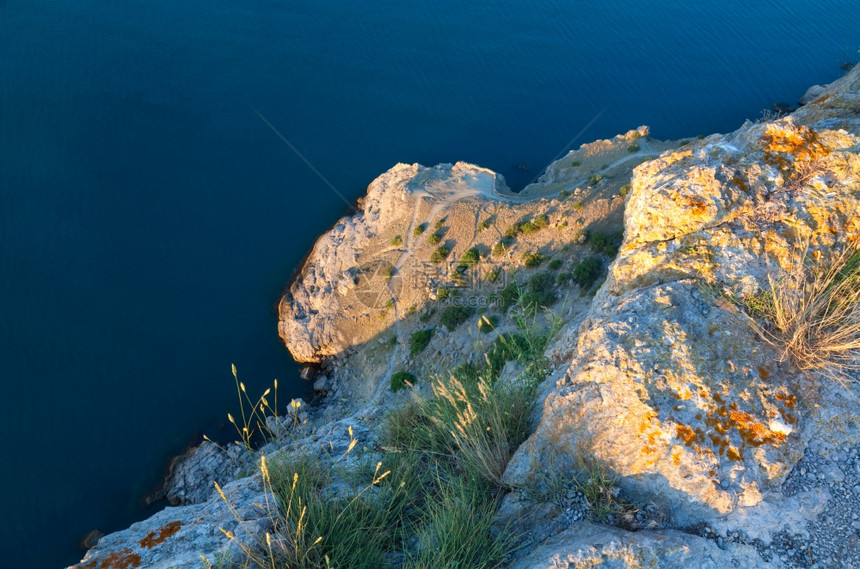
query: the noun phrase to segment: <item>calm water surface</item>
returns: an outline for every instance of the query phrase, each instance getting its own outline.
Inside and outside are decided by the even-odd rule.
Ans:
[[[168,459],[205,433],[216,433],[235,402],[229,364],[235,361],[250,391],[259,392],[278,377],[283,401],[307,393],[296,367],[278,341],[273,307],[293,270],[318,235],[346,211],[346,205],[257,117],[256,108],[349,200],[357,198],[372,179],[398,161],[428,164],[465,160],[501,171],[515,187],[525,184],[566,147],[648,124],[659,139],[729,131],[777,101],[795,102],[808,85],[836,79],[842,63],[858,59],[860,6],[855,0],[725,2],[548,2],[286,1],[0,0],[0,374],[3,390],[0,424],[4,467],[0,471],[0,558],[4,567],[59,567],[79,560],[78,540],[93,527],[112,532],[146,515],[140,499],[158,484]],[[570,139],[599,114],[580,140]]]

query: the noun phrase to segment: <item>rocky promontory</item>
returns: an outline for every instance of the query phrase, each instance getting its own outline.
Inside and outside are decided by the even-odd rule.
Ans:
[[[580,147],[550,164],[541,177],[518,194],[510,191],[501,175],[471,164],[397,165],[373,182],[356,210],[322,235],[279,305],[279,333],[296,360],[311,367],[324,405],[308,411],[295,403],[262,453],[269,457],[299,453],[335,457],[354,448],[374,450],[383,417],[416,396],[430,397],[433,377],[489,365],[492,346],[515,333],[523,314],[552,323],[531,435],[513,454],[502,477],[506,492],[495,523],[516,533],[520,545],[507,561],[519,569],[606,567],[858,567],[860,563],[860,409],[857,391],[857,352],[838,377],[800,366],[756,324],[755,302],[800,271],[826,267],[860,245],[860,69],[806,96],[803,107],[789,115],[747,123],[734,132],[678,141],[654,141],[645,127]],[[170,494],[192,503],[168,509],[124,531],[103,537],[76,568],[145,567],[197,567],[240,560],[243,544],[263,543],[276,528],[260,505],[270,500],[261,475],[233,455],[222,462],[210,445],[195,453],[203,467],[180,463],[173,468],[181,487]],[[630,506],[597,520],[594,505],[575,482],[582,470],[596,466],[611,480],[611,497]],[[224,495],[195,491],[195,471],[202,477],[247,476],[222,484]],[[497,370],[501,382],[515,382],[523,367],[510,360]],[[200,479],[199,487],[212,489],[212,480]]]

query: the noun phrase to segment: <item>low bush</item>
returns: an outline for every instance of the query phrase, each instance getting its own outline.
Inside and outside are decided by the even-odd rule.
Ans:
[[[396,392],[410,385],[415,385],[416,379],[413,374],[403,371],[399,371],[394,373],[393,373],[390,379],[390,385],[392,392]]]
[[[440,323],[448,329],[448,331],[452,331],[458,327],[472,316],[474,309],[470,307],[464,306],[448,305],[440,316]]]
[[[525,252],[522,257],[526,267],[533,268],[540,266],[546,259],[546,256],[536,252]]]
[[[402,236],[400,235],[396,235],[391,241],[391,245],[394,246],[400,246],[403,242]]]
[[[600,174],[595,174],[591,176],[590,176],[588,180],[588,185],[593,186],[595,185],[602,180],[604,176]]]
[[[595,257],[589,257],[576,265],[573,271],[573,279],[584,289],[588,289],[595,283],[600,276],[602,271],[602,264],[599,258]]]
[[[442,236],[438,233],[431,233],[433,234],[429,235],[427,240],[429,244],[434,246],[439,244],[442,240]]]
[[[432,328],[428,328],[414,332],[410,337],[410,355],[414,356],[424,351],[429,344],[435,332]]]
[[[505,244],[501,242],[498,242],[493,246],[492,253],[495,256],[500,256],[504,254],[506,252],[507,248]]]
[[[414,227],[413,231],[413,235],[417,237],[418,236],[419,236],[425,232],[427,228],[427,224],[425,222]]]
[[[445,260],[450,253],[450,251],[446,246],[440,246],[431,254],[430,261],[435,264],[440,263]]]

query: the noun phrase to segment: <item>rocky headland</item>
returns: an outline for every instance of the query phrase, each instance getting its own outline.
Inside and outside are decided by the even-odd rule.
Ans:
[[[279,333],[296,361],[306,364],[325,403],[312,409],[296,401],[282,418],[269,417],[270,442],[256,452],[204,443],[174,465],[166,493],[177,504],[128,529],[102,537],[75,569],[229,567],[274,529],[259,458],[308,454],[330,459],[356,449],[373,455],[385,416],[416,397],[430,398],[433,377],[482,368],[499,339],[516,333],[524,311],[556,331],[546,347],[531,436],[513,452],[501,479],[507,491],[496,514],[496,526],[510,528],[520,541],[506,563],[519,569],[602,567],[831,568],[860,566],[860,413],[855,370],[850,364],[838,378],[799,366],[756,326],[751,302],[805,266],[825,267],[860,244],[860,67],[833,83],[809,89],[801,108],[787,115],[745,124],[735,132],[677,141],[653,141],[645,127],[583,146],[552,163],[535,183],[514,194],[493,171],[463,163],[432,166],[398,164],[371,183],[355,214],[342,219],[319,240],[279,305]],[[612,498],[631,506],[596,519],[595,506],[574,482],[586,465],[597,465],[612,481]],[[514,382],[525,369],[514,360],[497,369],[500,382]]]

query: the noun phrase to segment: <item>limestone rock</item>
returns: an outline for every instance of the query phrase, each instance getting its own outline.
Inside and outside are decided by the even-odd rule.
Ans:
[[[579,332],[578,343],[568,372],[546,399],[537,432],[515,453],[504,478],[513,486],[526,484],[551,460],[571,472],[579,455],[597,459],[632,497],[661,501],[666,514],[679,526],[700,522],[746,528],[752,519],[763,535],[780,529],[790,518],[780,507],[779,485],[803,453],[805,442],[820,432],[833,430],[821,417],[840,402],[839,385],[813,382],[779,360],[781,355],[758,338],[735,307],[720,295],[753,295],[768,286],[768,278],[779,280],[808,246],[810,254],[824,260],[860,236],[860,73],[856,70],[830,86],[826,94],[789,116],[767,124],[747,124],[733,134],[709,136],[637,167],[625,210],[625,240]]]
[[[174,460],[164,486],[166,498],[174,505],[196,504],[204,502],[211,498],[214,492],[213,481],[223,485],[235,479],[240,472],[249,466],[250,457],[240,445],[228,445],[226,452],[219,449],[213,442],[205,441]]]
[[[729,543],[723,550],[712,541],[696,536],[672,530],[628,532],[622,529],[586,522],[580,522],[530,550],[526,556],[511,565],[511,569],[584,569],[597,567],[608,569],[637,569],[645,567],[664,569],[722,569],[732,567],[741,567],[745,569],[776,569],[783,566],[777,559],[772,562],[764,561],[753,547]]]
[[[132,525],[128,529],[102,537],[95,548],[89,550],[83,560],[69,569],[97,569],[113,567],[160,569],[199,569],[202,565],[201,554],[215,566],[217,556],[241,560],[241,555],[234,544],[227,539],[222,529],[235,535],[238,542],[251,546],[256,543],[264,543],[265,533],[270,526],[268,516],[258,505],[266,503],[262,490],[259,475],[230,483],[224,487],[225,496],[236,512],[232,512],[218,494],[203,503],[181,507],[169,507],[146,520]],[[254,522],[240,524],[239,520]]]

